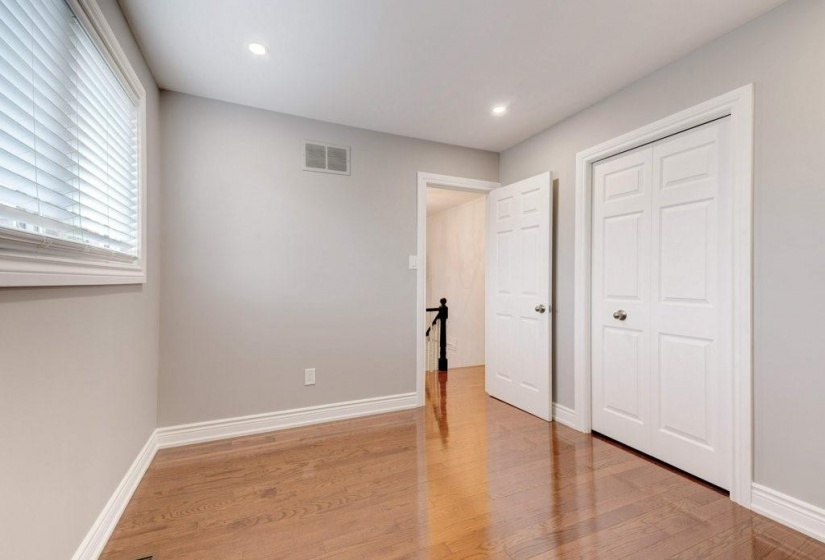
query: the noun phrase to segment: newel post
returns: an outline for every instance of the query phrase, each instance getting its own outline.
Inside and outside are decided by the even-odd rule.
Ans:
[[[441,298],[438,315],[440,322],[440,343],[438,363],[438,369],[440,372],[444,372],[448,371],[447,349],[447,322],[448,314],[447,299],[445,298]]]

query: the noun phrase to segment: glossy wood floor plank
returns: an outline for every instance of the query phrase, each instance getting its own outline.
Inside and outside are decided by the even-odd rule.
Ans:
[[[452,370],[448,379],[433,373],[427,377],[427,405],[421,409],[160,451],[144,477],[101,558],[127,560],[153,555],[155,560],[186,559],[428,558],[437,559],[476,558],[825,558],[825,545],[735,505],[720,491],[608,440],[547,423],[485,395],[483,367]]]

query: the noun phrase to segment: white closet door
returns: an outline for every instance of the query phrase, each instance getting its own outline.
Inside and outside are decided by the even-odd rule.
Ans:
[[[551,297],[552,211],[551,176],[549,172],[492,190],[488,196],[486,311],[486,392],[492,396],[548,421],[552,419],[551,346]]]
[[[651,370],[652,414],[656,425],[652,433],[653,454],[665,461],[721,487],[730,487],[732,395],[731,391],[732,341],[731,303],[732,299],[732,210],[728,132],[730,119],[726,118],[660,141],[653,146],[653,179],[652,202],[653,213],[651,306]]]
[[[649,364],[650,348],[649,318],[650,314],[650,232],[651,150],[645,147],[596,164],[593,171],[594,187],[591,342],[593,351],[592,376],[593,429],[643,451],[649,451],[650,429]]]
[[[732,214],[728,135],[729,121],[726,117],[594,165],[592,296],[592,343],[593,429],[727,489],[730,484],[730,455],[732,339],[731,306],[732,288]]]

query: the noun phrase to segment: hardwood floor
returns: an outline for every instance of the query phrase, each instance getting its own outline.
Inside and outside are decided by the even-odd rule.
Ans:
[[[431,373],[427,382],[427,405],[421,409],[160,451],[143,479],[101,558],[133,560],[151,555],[156,559],[407,558],[779,558],[825,558],[825,545],[733,504],[724,493],[614,443],[541,420],[484,395],[482,367],[452,370],[446,383]]]

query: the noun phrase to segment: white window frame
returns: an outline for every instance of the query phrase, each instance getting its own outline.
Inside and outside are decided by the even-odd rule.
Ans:
[[[21,286],[50,286],[128,284],[141,284],[146,282],[147,242],[147,192],[146,93],[144,88],[95,0],[65,0],[129,95],[136,101],[138,114],[138,212],[139,246],[136,260],[131,263],[108,261],[81,248],[58,249],[47,240],[33,249],[31,242],[23,242],[10,231],[0,229],[0,238],[6,246],[15,249],[0,249],[0,287]]]

